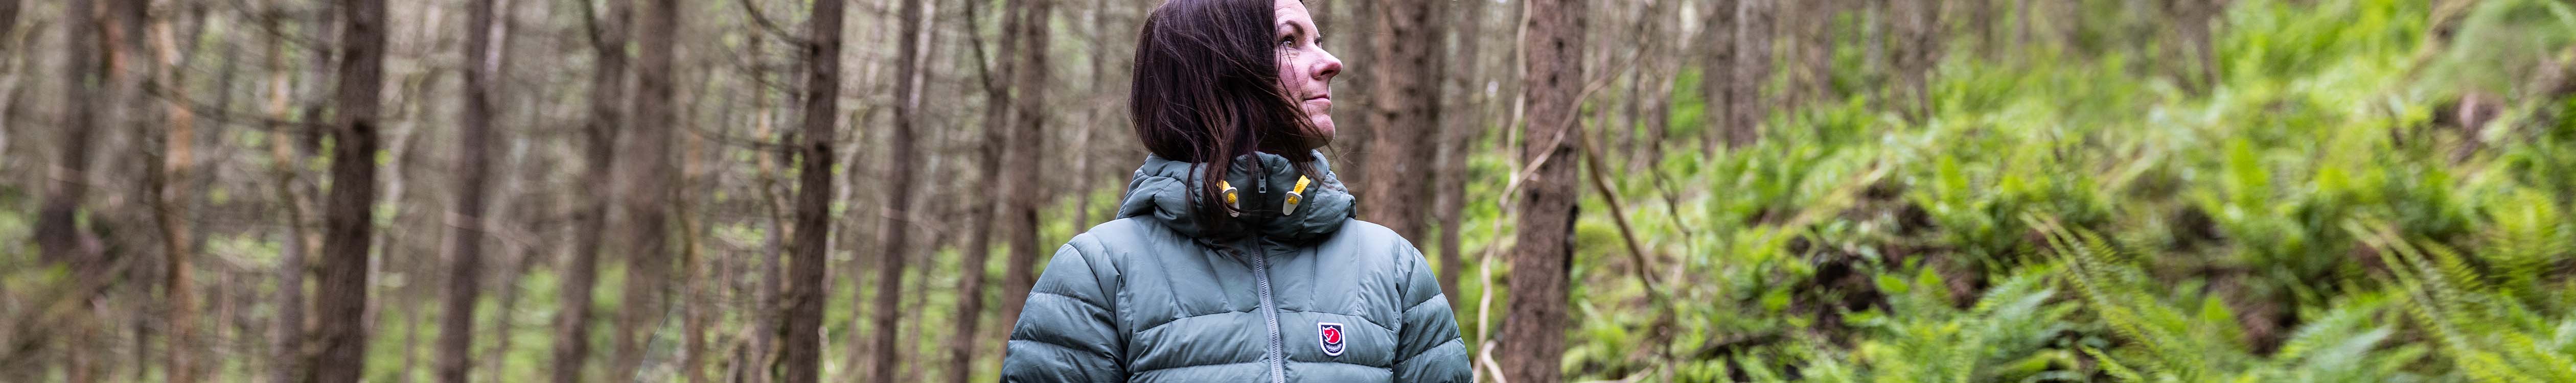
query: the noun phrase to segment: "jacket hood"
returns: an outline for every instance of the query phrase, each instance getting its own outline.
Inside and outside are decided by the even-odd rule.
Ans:
[[[1134,174],[1119,209],[1118,218],[1141,217],[1153,220],[1186,236],[1207,241],[1227,241],[1255,235],[1268,240],[1293,243],[1316,241],[1330,236],[1355,214],[1355,198],[1337,178],[1320,152],[1314,154],[1316,160],[1309,164],[1315,173],[1294,212],[1281,213],[1283,203],[1302,175],[1288,158],[1273,154],[1257,152],[1236,158],[1225,174],[1226,182],[1237,189],[1243,212],[1240,216],[1219,219],[1231,222],[1204,222],[1195,212],[1198,205],[1204,204],[1201,179],[1206,163],[1178,162],[1150,155]]]

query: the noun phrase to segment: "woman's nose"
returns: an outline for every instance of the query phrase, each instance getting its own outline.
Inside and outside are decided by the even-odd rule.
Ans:
[[[1343,65],[1341,61],[1336,57],[1328,52],[1321,57],[1322,63],[1318,65],[1318,69],[1315,75],[1318,80],[1327,81],[1341,72]]]

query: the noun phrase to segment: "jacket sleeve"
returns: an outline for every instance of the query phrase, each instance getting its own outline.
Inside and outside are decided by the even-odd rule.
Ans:
[[[1114,265],[1091,255],[1099,253],[1098,243],[1083,235],[1061,247],[1033,286],[1009,337],[1002,372],[1003,382],[1123,382],[1127,376],[1120,358],[1124,350],[1123,338],[1116,326],[1114,292],[1118,290],[1118,273]]]
[[[1402,246],[1402,257],[1396,261],[1405,269],[1401,288],[1406,306],[1401,313],[1403,321],[1399,330],[1398,357],[1393,376],[1395,382],[1471,382],[1472,367],[1448,300],[1419,250],[1407,243]]]

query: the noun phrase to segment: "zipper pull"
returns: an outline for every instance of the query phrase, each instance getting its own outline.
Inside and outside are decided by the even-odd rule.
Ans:
[[[1292,189],[1287,193],[1283,209],[1282,215],[1294,215],[1301,203],[1303,197],[1303,193],[1311,183],[1310,179],[1301,175]]]

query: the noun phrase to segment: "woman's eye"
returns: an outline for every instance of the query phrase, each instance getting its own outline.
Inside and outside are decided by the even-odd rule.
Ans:
[[[1279,41],[1280,46],[1285,47],[1293,47],[1297,45],[1296,37],[1292,36],[1282,37]]]

